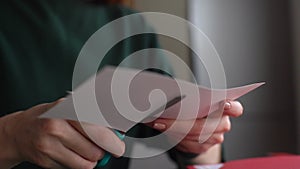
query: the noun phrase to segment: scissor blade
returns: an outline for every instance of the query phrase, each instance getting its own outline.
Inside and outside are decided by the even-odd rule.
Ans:
[[[179,102],[186,97],[185,95],[181,95],[179,96],[178,96],[170,100],[165,104],[161,106],[157,109],[151,113],[141,120],[141,122],[144,121],[144,120],[154,116],[162,112],[172,106]]]

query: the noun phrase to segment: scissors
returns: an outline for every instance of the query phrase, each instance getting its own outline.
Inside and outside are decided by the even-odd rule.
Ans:
[[[161,106],[157,109],[151,113],[147,116],[142,119],[141,121],[143,121],[149,117],[156,115],[160,113],[166,109],[174,105],[179,102],[186,97],[185,95],[181,95],[172,99],[165,104]],[[95,168],[102,167],[106,165],[111,158],[113,156],[108,152],[106,152],[101,160],[99,161],[98,162]],[[113,131],[119,139],[123,140],[125,137],[125,132],[123,135],[120,131],[116,130],[113,129]]]

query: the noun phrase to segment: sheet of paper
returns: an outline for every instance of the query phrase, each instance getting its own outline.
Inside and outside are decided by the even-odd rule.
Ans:
[[[265,83],[257,83],[241,87],[229,89],[211,89],[188,82],[171,78],[155,73],[126,68],[118,68],[116,72],[115,67],[106,67],[98,73],[96,77],[88,80],[73,91],[73,94],[67,96],[65,100],[51,109],[41,116],[44,118],[59,118],[80,121],[97,124],[117,129],[125,132],[152,112],[163,105],[168,101],[180,95],[185,97],[182,101],[169,108],[157,116],[165,118],[178,119],[192,119],[204,117],[220,108],[220,103],[227,99],[234,100],[264,84]]]

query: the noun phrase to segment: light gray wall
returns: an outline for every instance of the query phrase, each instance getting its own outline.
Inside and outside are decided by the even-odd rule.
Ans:
[[[291,0],[291,12],[293,20],[293,38],[294,46],[293,44],[295,54],[294,61],[295,72],[296,86],[297,95],[296,104],[298,107],[297,106],[298,123],[297,137],[298,153],[300,153],[300,1],[298,0]]]
[[[178,16],[182,18],[186,18],[187,2],[186,0],[171,0],[173,1],[165,0],[134,0],[134,7],[138,10],[144,12],[160,12],[174,15]],[[159,36],[159,39],[162,46],[165,49],[172,52],[178,56],[188,65],[190,65],[190,60],[188,48],[187,48],[176,40],[163,36]],[[176,62],[171,61],[176,77],[182,79],[186,80],[190,80],[189,73],[188,75],[188,70],[180,68],[180,64],[179,66]],[[183,32],[185,32],[185,39],[189,39],[189,34],[187,29],[184,29]]]
[[[227,81],[229,87],[242,85],[255,82],[265,81],[266,85],[240,99],[243,104],[245,109],[244,114],[241,118],[233,119],[233,127],[231,132],[226,135],[225,144],[225,155],[228,160],[248,157],[263,156],[270,152],[296,152],[296,109],[293,61],[290,14],[288,1],[278,0],[190,0],[194,3],[191,9],[194,9],[194,16],[193,20],[199,27],[212,41],[220,55],[223,62],[227,77]],[[207,79],[203,75],[200,83],[207,84]]]
[[[178,16],[186,19],[186,0],[171,0],[173,1],[165,0],[133,0],[134,8],[140,11],[145,12],[161,12],[170,14]],[[148,169],[159,168],[172,169],[176,168],[173,162],[168,158],[167,154],[163,154],[158,156],[142,159],[135,159],[131,160],[130,169]],[[172,52],[183,59],[189,65],[189,57],[187,48],[183,45],[175,40],[166,37],[160,36],[159,37],[160,42],[163,48]],[[174,63],[172,63],[175,69],[174,70],[176,77],[187,80],[190,80],[190,77],[188,75],[187,70],[183,70],[178,68],[179,66]],[[188,30],[182,30],[186,32],[186,37],[184,37],[189,39]]]

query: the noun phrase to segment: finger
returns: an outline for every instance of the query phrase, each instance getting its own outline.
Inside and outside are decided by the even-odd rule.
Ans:
[[[208,140],[204,142],[205,144],[209,144],[213,145],[223,143],[224,139],[224,133],[215,133],[210,136]]]
[[[97,163],[95,162],[89,161],[83,158],[79,155],[67,148],[63,145],[59,143],[56,144],[56,149],[49,153],[50,157],[55,161],[64,166],[68,168],[78,169],[87,168],[91,168],[91,169],[95,167]]]
[[[195,136],[199,137],[200,134],[205,135],[209,135],[213,133],[222,133],[230,131],[231,127],[231,124],[229,116],[225,115],[220,117],[222,118],[221,119],[217,118],[210,119],[210,121],[207,121],[205,125],[203,125],[203,122],[199,122],[200,124],[196,124],[198,123],[198,121],[197,120],[195,124],[188,134],[188,136]]]
[[[62,164],[60,164],[56,161],[50,157],[50,153],[48,154],[46,153],[50,151],[44,151],[43,150],[44,154],[36,155],[31,159],[27,160],[41,167],[50,169],[54,168],[52,169],[65,169],[65,165],[64,167]]]
[[[225,132],[229,131],[231,126],[229,116],[221,116],[221,119],[217,118],[213,118],[209,119],[209,123],[205,123],[207,119],[205,118],[194,120],[177,120],[177,121],[169,119],[159,119],[155,120],[152,124],[152,127],[160,131],[166,131],[168,128],[168,132],[173,133],[179,133],[183,135],[199,136],[200,133],[205,131],[212,132]],[[205,126],[206,129],[211,129],[209,130],[203,130]],[[202,134],[206,134],[208,133],[204,133]]]
[[[195,135],[183,135],[180,133],[175,133],[172,132],[168,133],[168,138],[169,136],[170,141],[174,141],[172,140],[179,142],[183,140],[187,140],[195,142],[200,142],[204,143],[208,142],[210,143],[219,142],[223,142],[224,137],[223,139],[224,132],[220,132],[208,133],[205,134],[203,133]]]
[[[194,141],[186,139],[183,140],[177,145],[179,149],[183,150],[185,152],[201,153],[205,152],[211,147],[215,145],[223,143],[224,139],[224,134],[222,133],[215,133],[206,141],[203,143],[198,142],[200,141]]]
[[[230,117],[226,115],[222,116],[222,117],[219,124],[214,132],[217,133],[222,133],[230,131],[231,127]]]
[[[71,125],[77,129],[80,133],[84,135],[89,139],[91,140],[97,145],[106,151],[107,151],[113,154],[114,156],[119,157],[124,154],[125,150],[125,145],[123,141],[119,139],[114,132],[110,129],[109,128],[97,125],[85,123],[81,123],[73,121],[69,121]]]
[[[51,169],[68,169],[66,167],[61,164],[60,164],[54,160],[52,159],[46,159],[51,162],[47,162],[43,164],[45,165],[40,165],[41,167]]]
[[[90,161],[96,162],[97,161],[100,159],[102,159],[104,155],[104,151],[99,147],[88,139],[75,129],[68,123],[67,122],[66,128],[66,132],[64,135],[60,136],[60,139],[62,143],[65,146],[78,154],[84,158]]]
[[[200,144],[199,142],[188,141],[184,141],[182,142],[176,146],[177,149],[184,152],[191,153],[200,154],[205,152],[213,146],[215,145],[204,143]]]
[[[224,114],[228,115],[232,117],[238,117],[242,115],[243,111],[243,107],[241,103],[237,101],[229,101],[225,103],[224,108]]]
[[[177,120],[160,118],[151,123],[151,127],[160,131],[164,131],[168,129],[169,132],[175,131],[178,133],[185,133],[189,132],[193,128],[197,129],[201,129],[203,126],[205,121],[204,117],[203,119],[191,120]]]

